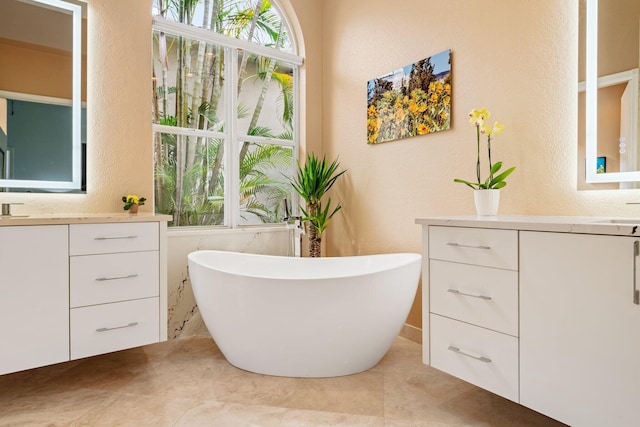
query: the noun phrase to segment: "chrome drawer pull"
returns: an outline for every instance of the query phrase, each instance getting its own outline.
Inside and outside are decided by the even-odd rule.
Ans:
[[[126,276],[106,277],[100,277],[95,279],[95,280],[100,282],[105,281],[118,280],[122,279],[126,279],[138,277],[138,274],[130,274]]]
[[[447,245],[452,246],[465,248],[480,249],[486,250],[490,250],[491,248],[490,246],[480,245],[469,245],[461,244],[453,242],[448,242]]]
[[[98,241],[105,240],[115,240],[130,239],[134,239],[138,237],[137,235],[130,235],[128,236],[124,236],[104,237],[95,237],[94,240],[100,240]]]
[[[484,356],[480,356],[472,354],[469,353],[461,350],[460,348],[451,345],[448,347],[448,351],[449,350],[462,355],[487,363],[491,363],[493,361],[492,360]]]
[[[96,329],[96,332],[102,332],[120,329],[132,327],[138,325],[138,322],[132,322],[126,325],[108,328],[100,328]]]
[[[483,295],[478,295],[462,292],[458,291],[460,290],[452,289],[451,288],[446,291],[448,292],[460,295],[487,300],[492,300],[492,297]]]

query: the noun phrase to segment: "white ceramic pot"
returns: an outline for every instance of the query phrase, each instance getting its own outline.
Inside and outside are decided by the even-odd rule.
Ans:
[[[479,190],[474,190],[474,198],[476,210],[478,216],[496,216],[498,211],[500,196],[500,191],[495,189],[483,189]]]

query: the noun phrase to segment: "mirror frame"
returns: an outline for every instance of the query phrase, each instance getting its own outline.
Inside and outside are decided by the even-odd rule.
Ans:
[[[81,190],[82,178],[81,143],[81,84],[82,76],[81,72],[82,46],[82,6],[61,0],[29,0],[29,2],[38,4],[43,7],[50,7],[69,11],[72,15],[72,32],[73,36],[72,49],[72,138],[72,181],[64,181],[26,180],[0,179],[0,187],[20,189],[37,189],[66,191],[71,190]]]
[[[597,116],[598,88],[617,83],[616,81],[598,78],[598,0],[586,0],[586,58],[585,99],[586,109],[585,119],[586,183],[602,183],[633,182],[640,181],[640,171],[614,172],[597,173],[597,139],[598,129]],[[637,81],[620,74],[616,76],[620,82],[623,77],[634,86],[637,94]],[[637,118],[638,113],[637,107],[635,113]]]

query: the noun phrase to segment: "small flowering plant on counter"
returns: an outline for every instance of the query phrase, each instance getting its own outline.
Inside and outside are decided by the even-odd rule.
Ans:
[[[133,205],[139,205],[139,206],[143,205],[146,200],[146,198],[137,196],[138,195],[128,195],[122,197],[122,202],[124,202],[124,204],[123,208],[125,211],[130,210]]]
[[[505,180],[516,168],[512,167],[499,174],[503,162],[499,161],[494,164],[492,163],[491,148],[492,137],[499,134],[503,131],[504,126],[496,121],[493,126],[484,125],[486,120],[487,122],[491,114],[485,108],[472,110],[469,114],[470,120],[470,124],[476,128],[477,144],[477,162],[476,166],[477,176],[477,183],[455,178],[454,182],[462,183],[476,190],[489,189],[499,189],[505,187],[507,184]],[[481,177],[480,148],[481,135],[487,135],[487,144],[489,168],[489,175],[487,179],[482,181]]]

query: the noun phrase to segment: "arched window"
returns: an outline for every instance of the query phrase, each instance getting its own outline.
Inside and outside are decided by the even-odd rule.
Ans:
[[[284,200],[292,197],[289,179],[295,169],[298,150],[298,68],[303,60],[296,53],[296,43],[280,9],[272,0],[155,0],[153,11],[153,115],[155,182],[155,212],[173,215],[173,226],[193,226],[214,225],[230,227],[280,222],[284,214]]]

